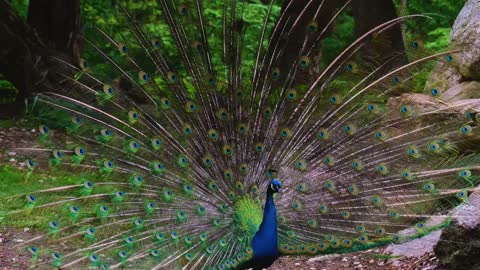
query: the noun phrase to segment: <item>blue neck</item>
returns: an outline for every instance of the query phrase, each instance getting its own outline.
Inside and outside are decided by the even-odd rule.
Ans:
[[[275,260],[279,255],[278,251],[277,232],[276,209],[273,198],[273,193],[267,191],[267,196],[265,205],[264,210],[263,219],[258,231],[254,237],[252,243],[254,254],[254,259],[260,260],[264,260],[268,258]]]
[[[276,215],[276,207],[274,203],[273,194],[274,193],[267,193],[267,196],[264,209],[264,213],[262,222],[260,226],[259,231],[269,228],[270,229],[274,229],[275,233],[276,233],[277,228]]]

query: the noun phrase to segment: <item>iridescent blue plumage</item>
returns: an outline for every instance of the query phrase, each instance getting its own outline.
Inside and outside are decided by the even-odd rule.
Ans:
[[[258,231],[255,235],[252,242],[253,254],[253,261],[252,265],[255,270],[269,267],[279,256],[277,234],[277,210],[275,206],[273,194],[282,190],[282,186],[279,180],[272,180],[271,183],[267,189],[265,206],[264,208],[263,219]]]

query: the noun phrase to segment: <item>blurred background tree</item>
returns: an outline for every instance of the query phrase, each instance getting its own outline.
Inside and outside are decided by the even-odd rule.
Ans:
[[[32,1],[26,0],[10,0],[9,4],[24,22],[40,34],[41,42],[49,49],[53,48],[68,56],[74,63],[81,56],[88,59],[90,65],[95,67],[95,73],[112,79],[115,73],[110,64],[99,58],[94,58],[95,52],[91,46],[85,46],[76,35],[82,35],[94,43],[109,43],[98,33],[97,28],[103,29],[108,33],[113,33],[114,40],[126,40],[130,39],[124,20],[120,19],[122,12],[117,0],[77,0],[67,5],[65,1],[47,0]],[[320,64],[327,63],[358,36],[379,23],[393,18],[398,15],[415,14],[430,14],[434,20],[423,20],[421,24],[414,20],[405,22],[398,30],[392,30],[393,50],[400,50],[404,46],[408,46],[409,40],[421,40],[426,48],[437,51],[447,49],[451,26],[466,1],[420,0],[354,0],[329,29],[329,34],[319,45]],[[122,4],[130,11],[137,21],[143,25],[147,32],[162,38],[162,45],[169,54],[173,55],[177,54],[176,47],[166,24],[156,22],[164,20],[163,13],[155,7],[155,0],[136,1],[132,0],[122,0]],[[243,11],[242,23],[245,33],[243,44],[246,48],[242,63],[246,73],[251,72],[264,18],[267,13],[268,7],[265,0],[248,0]],[[4,97],[0,102],[10,103],[18,93],[16,103],[22,103],[28,92],[24,89],[29,87],[10,80],[6,71],[2,76],[0,68],[0,95]],[[212,21],[221,21],[223,14],[223,0],[204,0],[202,3],[205,17]],[[222,24],[208,24],[208,39],[212,52],[221,52],[222,44]],[[302,11],[308,1],[303,0],[276,1],[272,9],[272,16],[277,18],[283,8],[290,4],[289,12],[296,13]],[[324,26],[329,22],[322,19],[330,18],[347,0],[327,0],[322,8],[323,15],[319,17],[319,27]],[[212,54],[213,66],[221,68],[222,54]],[[288,49],[293,51],[298,50],[295,37],[289,37]],[[310,20],[307,13],[299,28],[305,30]],[[58,9],[68,9],[68,16],[62,16]],[[0,65],[4,70],[11,67],[0,61]],[[287,63],[292,60],[287,57],[283,61]],[[314,1],[316,5],[323,1]],[[59,23],[63,20],[71,23]],[[316,10],[312,7],[307,10]]]

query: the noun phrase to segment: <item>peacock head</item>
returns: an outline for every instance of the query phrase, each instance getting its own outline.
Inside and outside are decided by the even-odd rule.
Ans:
[[[276,179],[272,179],[274,180],[271,180],[270,184],[267,190],[267,193],[274,194],[272,193],[282,192],[282,185],[280,181]]]

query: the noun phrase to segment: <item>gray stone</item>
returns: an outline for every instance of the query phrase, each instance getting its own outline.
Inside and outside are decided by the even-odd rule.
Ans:
[[[453,87],[468,81],[480,81],[480,0],[468,0],[459,14],[452,28],[450,36],[450,50],[460,50],[457,52],[452,53],[454,60],[450,63],[444,60],[439,61],[429,78],[424,91],[429,95],[432,88],[436,88],[441,94],[440,99],[444,99],[443,95]],[[459,86],[464,88],[467,86]],[[478,98],[478,94],[474,97]]]
[[[480,98],[480,82],[474,81],[471,81],[467,82],[463,82],[450,88],[441,95],[441,100],[447,102],[453,102],[466,99],[475,99]]]
[[[385,251],[393,256],[410,257],[420,257],[428,253],[432,252],[434,247],[439,240],[442,232],[439,230],[431,233],[423,237],[404,243],[396,245],[389,245]]]
[[[392,108],[400,107],[402,105],[407,104],[412,106],[417,114],[425,113],[440,110],[450,112],[454,112],[463,115],[469,110],[480,111],[480,87],[478,90],[479,92],[476,94],[478,98],[465,99],[463,98],[474,92],[474,91],[467,87],[469,91],[461,92],[467,89],[460,86],[480,86],[480,83],[472,83],[470,84],[464,84],[456,85],[459,87],[453,87],[451,92],[449,92],[449,100],[445,101],[435,98],[431,95],[410,93],[401,95],[401,96],[389,99],[388,106]],[[397,110],[390,110],[389,112],[388,118],[394,119],[398,117],[399,109]],[[434,117],[448,117],[450,116],[440,114]],[[440,121],[445,119],[435,119],[431,118],[427,121],[437,120]],[[421,125],[426,124],[422,122]]]
[[[440,240],[434,249],[435,253],[441,264],[450,269],[466,270],[475,269],[480,269],[480,241],[480,192],[476,191],[470,195],[466,202],[451,211],[452,221],[451,225],[443,230]]]
[[[340,257],[340,255],[338,254],[328,254],[330,255],[325,255],[314,257],[309,259],[308,262],[319,262]]]
[[[451,37],[451,41],[453,45],[453,48],[458,48],[463,49],[461,53],[455,55],[456,59],[455,60],[458,64],[460,74],[465,78],[480,80],[480,0],[471,0],[467,1],[457,18],[452,28]]]

